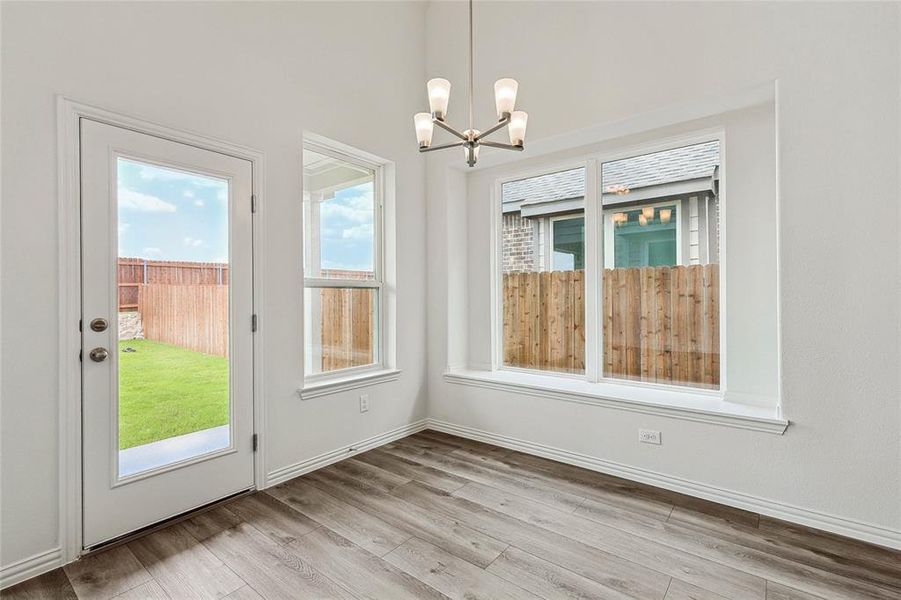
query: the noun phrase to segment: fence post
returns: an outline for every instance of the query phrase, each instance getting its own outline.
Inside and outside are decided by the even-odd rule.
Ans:
[[[142,260],[143,265],[142,272],[142,283],[147,285],[148,281],[148,261],[145,259]]]

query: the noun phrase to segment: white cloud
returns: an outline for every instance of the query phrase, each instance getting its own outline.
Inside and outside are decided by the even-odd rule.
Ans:
[[[217,199],[221,201],[227,201],[228,197],[227,192],[227,187],[223,186],[217,192]]]
[[[191,237],[184,237],[184,245],[192,247],[197,247],[201,246],[204,242],[200,239],[196,239]]]
[[[162,252],[160,248],[156,247],[145,247],[142,252],[143,255],[149,258],[157,258],[162,256]]]
[[[330,218],[345,219],[357,223],[364,223],[372,221],[373,213],[371,205],[367,207],[356,206],[350,206],[329,202],[323,202],[320,209],[321,215],[325,218]]]
[[[193,198],[195,195],[193,191],[189,190],[185,190],[184,192],[183,190],[183,196],[187,198]]]
[[[194,206],[197,207],[201,208],[205,205],[204,204],[203,200],[199,199],[198,199],[194,201]]]
[[[373,234],[373,227],[372,223],[365,223],[357,226],[343,229],[341,237],[346,240],[367,240],[372,238]]]
[[[120,208],[128,209],[143,212],[165,212],[167,213],[176,212],[176,206],[157,197],[123,188],[118,188],[118,200]]]

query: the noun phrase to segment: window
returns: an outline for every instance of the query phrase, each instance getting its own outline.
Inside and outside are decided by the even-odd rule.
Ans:
[[[585,373],[584,284],[585,262],[584,167],[504,183],[502,187],[503,239],[502,307],[503,315],[503,366],[569,373]]]
[[[316,143],[306,142],[303,153],[304,183],[304,339],[305,373],[308,378],[341,371],[374,369],[382,365],[382,340],[383,270],[381,262],[383,256],[381,167],[367,160]]]
[[[720,389],[719,187],[720,141],[710,141],[608,161],[588,160],[588,166],[501,183],[502,268],[499,297],[499,360],[503,367],[587,375],[591,381],[610,380]],[[591,190],[586,182],[596,172],[599,184]]]

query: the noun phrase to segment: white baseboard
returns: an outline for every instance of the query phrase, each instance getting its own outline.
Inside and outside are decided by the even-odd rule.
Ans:
[[[3,589],[62,566],[62,550],[58,547],[15,562],[0,568],[0,589]]]
[[[876,525],[861,522],[779,502],[728,490],[702,483],[674,477],[660,473],[557,448],[434,419],[428,419],[428,428],[554,460],[564,463],[662,488],[809,527],[895,549],[901,549],[901,532]]]
[[[296,477],[329,465],[352,456],[391,442],[423,430],[427,427],[427,419],[422,419],[341,448],[326,452],[306,460],[274,470],[267,474],[266,481],[266,487],[270,487]]]

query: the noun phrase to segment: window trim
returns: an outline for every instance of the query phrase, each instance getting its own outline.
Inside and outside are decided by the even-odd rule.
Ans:
[[[637,395],[648,389],[683,391],[708,400],[712,394],[723,402],[727,396],[727,287],[726,252],[727,242],[726,146],[725,129],[721,126],[629,145],[607,151],[585,153],[569,160],[552,162],[526,169],[516,168],[500,173],[491,189],[491,299],[491,371],[496,372],[509,372],[585,381],[591,384],[616,385],[626,390],[632,387]],[[718,262],[720,271],[719,309],[720,329],[720,384],[718,390],[603,377],[603,334],[599,320],[603,295],[603,278],[600,274],[605,264],[605,227],[600,189],[602,164],[619,160],[713,141],[719,142],[720,165],[719,176],[720,258]],[[585,275],[586,279],[585,300],[586,338],[584,374],[545,371],[537,369],[505,366],[503,360],[503,298],[501,293],[503,277],[502,209],[504,184],[523,179],[551,174],[580,167],[585,167]],[[681,220],[681,201],[677,215]],[[683,253],[677,240],[679,256]]]
[[[302,315],[306,312],[306,291],[327,288],[376,289],[376,308],[377,312],[373,363],[323,372],[307,373],[307,340],[302,317],[301,334],[303,359],[301,363],[303,386],[298,390],[302,398],[310,398],[354,388],[354,382],[362,382],[366,385],[392,380],[398,377],[380,377],[386,373],[396,374],[392,321],[393,309],[393,298],[389,298],[387,281],[393,278],[394,269],[388,264],[389,256],[393,259],[393,227],[388,228],[385,213],[393,210],[394,164],[369,153],[316,134],[304,132],[302,148],[373,171],[373,232],[374,242],[373,269],[374,277],[370,280],[315,277],[307,277],[306,210],[302,210],[303,225],[302,229],[303,279]]]

